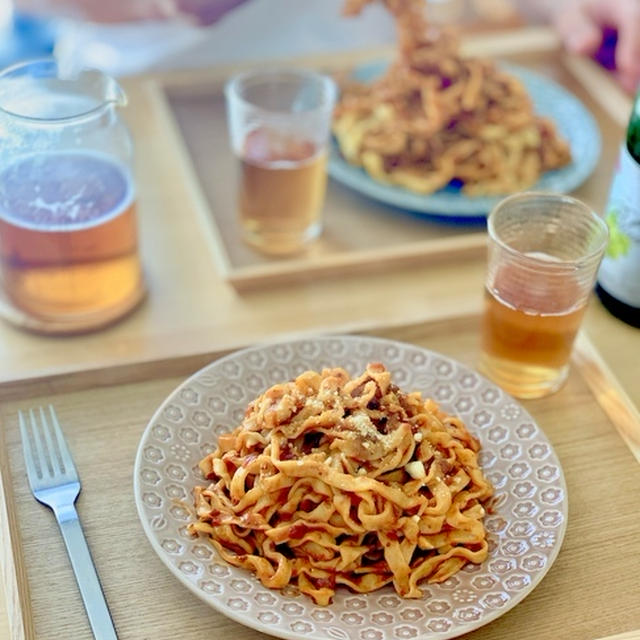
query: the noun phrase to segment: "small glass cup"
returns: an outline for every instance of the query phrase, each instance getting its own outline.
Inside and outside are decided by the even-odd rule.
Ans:
[[[322,226],[321,215],[326,188],[327,145],[336,93],[335,83],[327,76],[307,70],[269,70],[244,73],[233,77],[227,84],[225,90],[231,145],[240,165],[238,200],[239,217],[245,241],[265,253],[278,255],[298,252],[320,234]]]
[[[497,205],[488,217],[488,265],[482,326],[482,350],[478,369],[510,393],[518,398],[533,398],[545,396],[557,390],[567,378],[571,351],[608,239],[608,229],[604,221],[585,204],[571,197],[557,194],[528,192],[508,197]]]

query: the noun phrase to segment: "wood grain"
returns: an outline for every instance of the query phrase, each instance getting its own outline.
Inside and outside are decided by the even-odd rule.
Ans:
[[[33,634],[33,628],[30,596],[21,547],[16,514],[12,506],[14,500],[12,486],[13,480],[8,474],[10,468],[7,456],[7,448],[4,439],[4,429],[0,433],[0,584],[0,596],[2,602],[6,602],[5,619],[0,618],[0,631],[11,622],[10,640],[25,640]]]
[[[228,635],[239,640],[256,640],[267,637],[230,621],[205,605],[179,584],[154,555],[139,525],[132,497],[132,469],[136,448],[142,431],[155,408],[183,378],[185,361],[177,361],[181,376],[171,376],[170,366],[159,379],[121,384],[109,377],[110,386],[95,387],[95,379],[87,384],[78,376],[73,384],[55,393],[45,378],[28,389],[36,397],[15,397],[6,401],[0,388],[0,417],[5,427],[8,471],[14,498],[9,505],[15,515],[29,583],[34,634],[25,637],[50,640],[87,640],[91,637],[63,546],[52,515],[32,498],[24,480],[24,469],[16,421],[16,409],[29,405],[54,402],[83,480],[83,489],[78,507],[121,640],[221,637]],[[534,592],[510,612],[469,636],[480,639],[540,638],[575,639],[604,637],[640,628],[640,604],[636,598],[637,566],[632,559],[640,556],[637,515],[640,510],[640,468],[585,382],[579,358],[574,364],[566,386],[552,397],[524,403],[551,440],[564,467],[569,493],[569,523],[564,545],[554,566]],[[478,354],[478,318],[462,317],[447,321],[374,332],[385,337],[398,339],[438,350],[473,366]],[[615,544],[607,544],[607,534],[615,530]],[[128,378],[135,379],[135,367],[131,367]]]
[[[579,367],[586,381],[599,404],[607,414],[618,430],[620,435],[638,462],[640,462],[640,412],[616,379],[611,370],[585,334],[581,332],[578,336],[575,344],[573,358]]]
[[[597,640],[638,640],[640,637],[640,631],[631,631],[617,634],[603,638]]]
[[[608,636],[605,638],[600,638],[597,640],[638,640],[640,637],[640,631],[628,631],[624,633],[617,633],[613,636]]]

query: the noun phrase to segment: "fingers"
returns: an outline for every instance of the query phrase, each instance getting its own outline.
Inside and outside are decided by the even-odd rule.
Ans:
[[[634,0],[619,0],[614,14],[618,31],[618,41],[615,56],[616,66],[621,85],[628,91],[635,92],[640,83],[640,5]]]
[[[105,2],[101,0],[63,0],[60,5],[68,5],[71,13],[75,14],[78,18],[100,23],[116,23],[133,21],[167,19],[175,16],[177,12],[174,0],[133,0],[129,2]],[[50,2],[52,11],[58,11],[59,5]]]
[[[640,83],[640,3],[636,0],[564,0],[556,0],[555,7],[552,11],[552,20],[567,49],[574,53],[585,55],[594,55],[602,43],[603,28],[612,27],[618,31],[618,39],[615,52],[615,65],[619,82],[628,92],[636,91]]]
[[[177,6],[181,14],[188,16],[194,19],[197,24],[202,25],[210,25],[216,22],[226,14],[245,2],[247,0],[176,0]]]
[[[564,2],[560,1],[552,11],[551,19],[564,45],[570,52],[583,55],[591,55],[597,50],[601,39],[601,32],[599,26],[587,9],[585,3],[578,0],[565,0]]]

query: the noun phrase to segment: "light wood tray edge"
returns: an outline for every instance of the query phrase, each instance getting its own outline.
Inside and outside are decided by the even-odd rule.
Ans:
[[[9,625],[10,640],[30,640],[33,636],[33,625],[28,583],[22,551],[17,531],[16,517],[12,507],[12,495],[11,482],[8,476],[11,468],[7,457],[4,430],[0,430],[0,571],[6,602],[6,606]]]
[[[156,80],[150,80],[145,85],[145,90],[149,101],[157,117],[162,124],[170,141],[170,146],[174,149],[178,160],[177,164],[183,169],[181,178],[186,183],[200,226],[209,238],[208,246],[214,263],[224,278],[228,278],[231,265],[223,240],[212,220],[213,216],[199,183],[197,175],[183,137],[180,132],[179,127],[170,109],[162,87]]]
[[[631,631],[625,632],[600,638],[598,640],[640,640],[640,630],[633,630]]]
[[[307,338],[319,335],[352,334],[367,335],[390,335],[399,330],[410,336],[412,331],[424,335],[426,327],[429,332],[437,333],[445,330],[467,329],[469,325],[478,321],[479,315],[477,311],[464,310],[459,313],[434,317],[425,321],[397,322],[392,321],[384,322],[356,323],[302,330],[273,336],[252,344],[237,344],[195,353],[185,353],[142,361],[137,360],[104,367],[99,365],[84,370],[64,371],[55,370],[44,372],[41,376],[0,382],[0,403],[35,398],[39,396],[64,394],[91,388],[121,385],[172,377],[187,376],[226,354],[250,346]],[[2,432],[0,423],[0,437]]]
[[[638,462],[640,462],[640,412],[618,381],[614,374],[585,333],[581,330],[577,337],[572,358],[574,363],[580,370],[590,390]]]
[[[228,281],[239,291],[254,289],[265,284],[276,285],[340,276],[392,269],[427,263],[443,259],[463,259],[482,255],[486,247],[486,235],[476,232],[449,237],[406,244],[397,246],[358,250],[353,252],[335,255],[318,256],[308,259],[295,259],[286,261],[286,268],[280,263],[271,263],[233,269],[229,268]]]
[[[632,107],[632,98],[623,91],[611,74],[594,61],[583,56],[564,54],[563,59],[564,65],[581,84],[594,100],[615,122],[626,130]]]

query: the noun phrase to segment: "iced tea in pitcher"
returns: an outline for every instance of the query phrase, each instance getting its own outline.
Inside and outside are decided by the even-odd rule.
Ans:
[[[70,75],[63,74],[54,60],[41,60],[12,67],[0,74],[0,120],[7,134],[0,139],[0,272],[5,300],[27,318],[26,326],[56,333],[83,331],[100,327],[120,317],[135,306],[143,296],[144,286],[138,250],[134,181],[131,170],[132,143],[128,132],[114,109],[124,103],[124,95],[114,81],[98,71],[83,71]]]
[[[128,169],[105,156],[86,152],[45,152],[24,156],[0,173],[0,263],[6,292],[18,307],[38,316],[87,314],[127,304],[140,293],[141,273],[138,256],[134,188]]]

